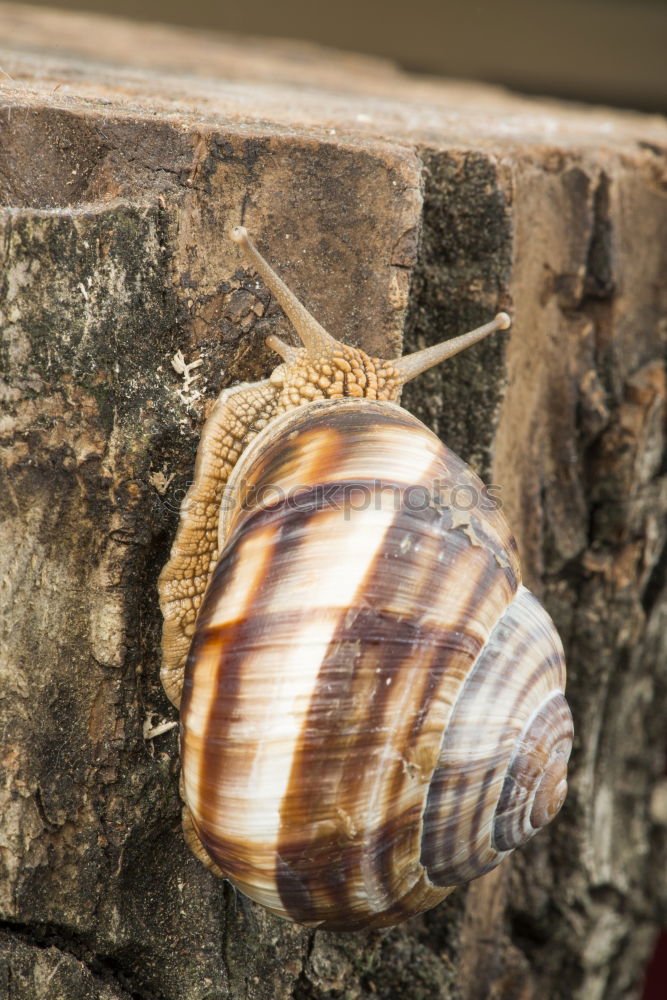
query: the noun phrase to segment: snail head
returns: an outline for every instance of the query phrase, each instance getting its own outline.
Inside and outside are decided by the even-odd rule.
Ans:
[[[471,346],[496,331],[508,329],[512,320],[506,312],[499,312],[492,321],[462,335],[400,358],[388,360],[373,358],[362,351],[339,342],[324,329],[289,289],[256,249],[244,227],[239,226],[232,230],[231,237],[241,248],[280,305],[296,331],[303,346],[298,348],[273,335],[267,338],[267,345],[284,359],[285,365],[278,368],[272,377],[274,384],[284,386],[294,406],[308,398],[352,396],[396,400],[404,384],[421,373]]]

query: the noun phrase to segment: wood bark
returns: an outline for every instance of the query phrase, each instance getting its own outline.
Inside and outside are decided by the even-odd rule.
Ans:
[[[638,996],[653,940],[667,909],[667,785],[664,780],[667,677],[667,501],[665,344],[667,340],[667,124],[659,118],[521,99],[493,89],[409,78],[386,64],[299,45],[240,41],[0,4],[0,326],[2,330],[2,657],[0,669],[0,997],[81,1000],[247,1000],[561,998],[618,1000]],[[242,220],[295,292],[334,335],[386,357],[477,325],[500,307],[512,311],[513,329],[420,379],[403,401],[500,490],[504,509],[517,535],[527,580],[552,613],[565,642],[576,734],[569,799],[556,822],[492,874],[456,892],[437,909],[393,930],[353,935],[313,932],[274,918],[211,876],[187,852],[180,834],[177,731],[151,732],[176,716],[159,687],[157,576],[168,554],[206,406],[224,385],[265,377],[275,362],[263,339],[274,331],[288,336],[286,320],[226,236]],[[201,357],[200,378],[187,389],[170,362],[179,349],[188,362]]]

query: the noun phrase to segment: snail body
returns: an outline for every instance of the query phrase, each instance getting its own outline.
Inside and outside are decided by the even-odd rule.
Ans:
[[[548,614],[522,584],[516,545],[504,518],[467,465],[394,401],[404,381],[433,362],[434,349],[390,362],[370,358],[333,340],[316,325],[314,345],[285,288],[261,261],[262,274],[292,319],[305,345],[301,350],[270,338],[285,360],[270,381],[223,394],[205,426],[193,485],[184,506],[172,555],[159,580],[165,623],[163,646],[165,689],[180,704],[185,836],[195,853],[247,895],[282,916],[314,926],[343,930],[391,925],[435,905],[455,887],[489,871],[557,814],[564,799],[573,723],[564,697],[565,667],[561,643]],[[507,324],[503,313],[494,323],[438,348],[450,353]],[[453,491],[462,489],[477,502],[467,511],[452,503]],[[236,418],[252,412],[248,431]],[[236,237],[256,255],[243,230]]]

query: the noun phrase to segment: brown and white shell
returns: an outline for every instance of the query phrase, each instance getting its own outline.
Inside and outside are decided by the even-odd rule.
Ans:
[[[565,666],[561,643],[549,616],[522,583],[515,541],[495,502],[468,466],[392,399],[349,397],[278,404],[263,428],[252,426],[235,465],[214,505],[202,499],[201,484],[212,472],[201,452],[190,504],[182,513],[181,537],[160,582],[165,615],[187,584],[202,591],[201,558],[190,556],[192,522],[215,556],[203,601],[177,623],[189,647],[181,700],[182,785],[189,843],[204,860],[251,898],[286,918],[339,931],[391,925],[437,904],[455,886],[487,873],[555,816],[564,801],[573,722],[564,696]],[[165,684],[176,701],[180,694],[172,632],[165,628]],[[217,455],[229,416],[218,413],[204,435]],[[404,381],[390,363],[371,360],[382,384]],[[284,371],[273,381],[279,393],[290,383]],[[197,583],[182,574],[187,564],[196,567]],[[211,540],[213,518],[219,519],[217,542]],[[302,362],[290,355],[282,369]]]

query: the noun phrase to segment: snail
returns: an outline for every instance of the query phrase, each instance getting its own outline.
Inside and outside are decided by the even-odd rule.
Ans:
[[[284,285],[239,226],[232,234],[291,321],[303,345],[295,347],[272,335],[266,342],[283,360],[267,380],[222,391],[203,428],[192,485],[183,503],[175,541],[158,583],[164,620],[162,681],[169,697],[180,709],[184,832],[190,848],[210,869],[276,914],[310,926],[341,930],[389,926],[432,907],[458,886],[488,872],[557,815],[566,794],[573,721],[564,695],[565,667],[562,645],[549,615],[522,583],[516,543],[504,518],[472,470],[396,400],[404,382],[510,323],[505,312],[477,330],[397,360],[378,360],[331,337]],[[453,490],[464,487],[474,506],[452,503]]]

